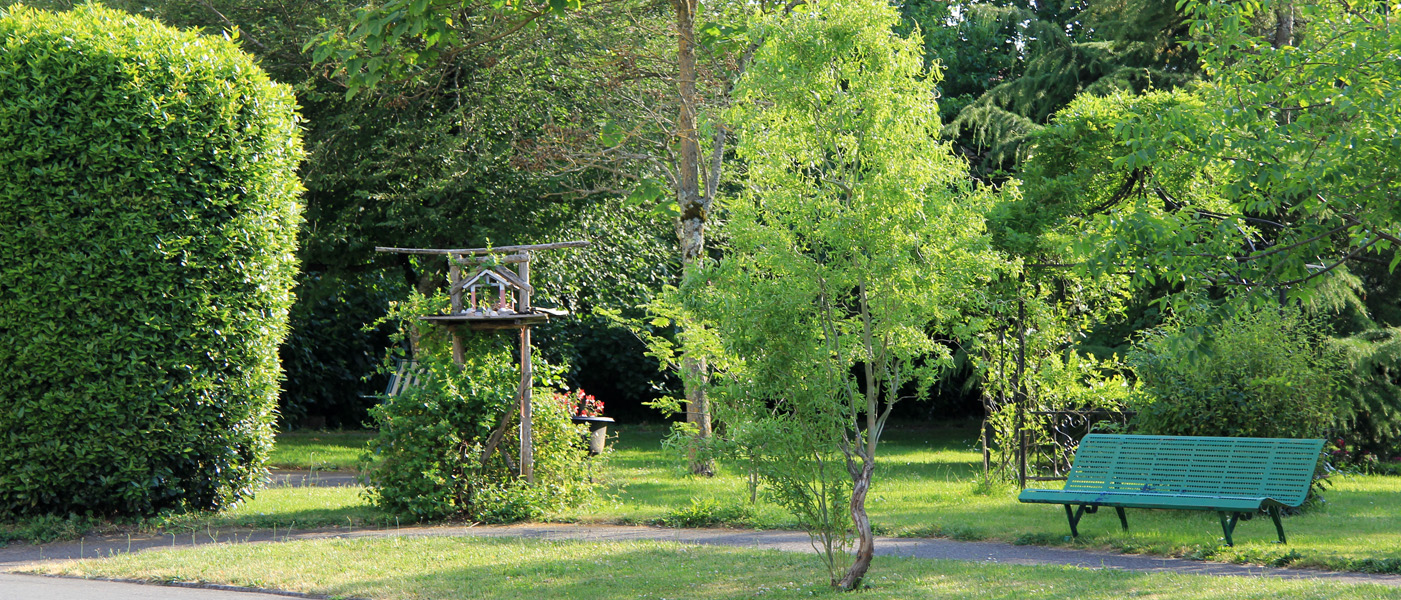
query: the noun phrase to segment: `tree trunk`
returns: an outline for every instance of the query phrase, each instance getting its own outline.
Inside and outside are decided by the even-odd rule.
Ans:
[[[1276,50],[1293,44],[1295,19],[1292,3],[1285,2],[1275,10],[1275,15],[1277,20],[1272,45]]]
[[[698,0],[671,0],[676,16],[678,52],[678,87],[680,108],[675,128],[679,150],[677,195],[681,216],[680,240],[683,270],[688,273],[699,267],[704,256],[705,224],[708,217],[709,198],[702,194],[699,181],[701,158],[696,128],[697,89],[694,22]],[[687,422],[696,426],[697,442],[703,442],[712,435],[708,401],[704,387],[706,365],[703,359],[688,356],[683,359]],[[691,472],[711,476],[714,470],[710,461],[693,450],[691,456]]]
[[[869,518],[865,508],[865,503],[873,476],[874,466],[874,455],[869,457],[863,456],[860,470],[853,472],[853,488],[850,503],[850,512],[859,537],[854,561],[840,581],[834,583],[834,587],[848,591],[858,590],[874,556],[874,539]]]

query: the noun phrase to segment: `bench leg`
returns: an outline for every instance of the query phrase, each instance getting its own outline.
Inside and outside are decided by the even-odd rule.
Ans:
[[[1078,530],[1077,526],[1086,509],[1085,505],[1073,510],[1070,504],[1065,504],[1064,506],[1070,529],[1072,534],[1072,538],[1078,537]]]
[[[1239,518],[1239,513],[1230,513],[1229,518],[1227,512],[1218,512],[1227,546],[1234,547],[1232,535]]]
[[[1287,544],[1285,535],[1281,520],[1281,509],[1277,506],[1272,506],[1269,511],[1272,518],[1278,534],[1280,544]]]
[[[1121,523],[1122,530],[1127,531],[1128,527],[1125,511],[1123,507],[1115,507],[1118,516]]]

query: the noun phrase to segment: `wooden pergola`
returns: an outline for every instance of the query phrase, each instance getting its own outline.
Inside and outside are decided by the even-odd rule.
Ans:
[[[448,315],[422,315],[419,319],[449,328],[454,362],[461,368],[465,361],[460,329],[483,330],[520,329],[520,359],[521,381],[517,396],[520,419],[520,476],[533,483],[533,455],[531,393],[533,382],[530,333],[531,326],[547,322],[551,316],[563,316],[566,312],[536,308],[531,305],[530,264],[533,252],[589,246],[589,241],[570,241],[554,243],[483,248],[438,249],[375,247],[378,252],[433,255],[447,255],[450,265],[449,279],[450,311]],[[499,288],[498,303],[478,296],[477,287],[483,279]],[[476,272],[464,277],[463,264],[479,265]],[[514,295],[514,306],[504,306],[508,287]],[[516,264],[514,273],[505,266]],[[464,303],[464,292],[468,292],[469,302]]]

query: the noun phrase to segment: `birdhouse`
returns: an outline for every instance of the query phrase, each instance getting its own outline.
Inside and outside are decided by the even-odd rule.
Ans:
[[[461,307],[459,314],[468,317],[494,317],[518,314],[517,294],[531,291],[531,287],[508,269],[484,267],[474,275],[453,286],[450,293],[460,299],[457,305]]]

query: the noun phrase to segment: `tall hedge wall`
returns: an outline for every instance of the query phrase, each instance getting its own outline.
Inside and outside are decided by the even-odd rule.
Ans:
[[[44,513],[147,514],[169,509],[218,509],[251,495],[269,447],[278,383],[277,352],[291,299],[300,186],[294,171],[302,155],[293,95],[287,87],[273,83],[236,44],[221,38],[179,30],[98,6],[84,6],[62,14],[17,7],[0,13],[0,516]]]

